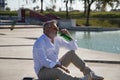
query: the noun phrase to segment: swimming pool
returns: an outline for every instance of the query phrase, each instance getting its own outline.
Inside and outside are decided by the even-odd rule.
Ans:
[[[114,31],[100,32],[86,32],[74,31],[70,31],[70,32],[72,35],[77,41],[77,43],[80,48],[84,48],[96,50],[101,51],[113,53],[120,54],[120,31]]]

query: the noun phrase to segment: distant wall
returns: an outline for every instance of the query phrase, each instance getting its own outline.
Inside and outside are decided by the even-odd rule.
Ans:
[[[58,20],[58,26],[61,28],[65,28],[76,27],[76,20],[74,19],[60,19],[62,20]]]

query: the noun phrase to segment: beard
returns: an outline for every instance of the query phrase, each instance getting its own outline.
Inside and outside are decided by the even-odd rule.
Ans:
[[[50,38],[54,39],[57,35],[57,33],[50,33],[49,36]]]

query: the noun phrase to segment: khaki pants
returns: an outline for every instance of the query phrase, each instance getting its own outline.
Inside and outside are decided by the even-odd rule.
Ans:
[[[62,70],[58,68],[51,68],[53,69],[49,68],[44,68],[40,70],[38,74],[39,79],[42,80],[57,80],[55,79],[64,80],[80,80],[80,78],[73,77],[70,75],[69,75]],[[70,63],[72,63],[79,69],[81,70],[79,71],[82,71],[84,75],[89,74],[89,73],[91,70],[87,67],[85,65],[84,61],[79,58],[75,53],[76,52],[72,50],[68,52],[60,59],[61,64],[67,67],[68,67]]]

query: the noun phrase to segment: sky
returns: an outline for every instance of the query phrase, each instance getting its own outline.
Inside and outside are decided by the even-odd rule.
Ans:
[[[37,1],[37,3],[28,2],[28,3],[27,5],[25,0],[6,0],[7,4],[6,7],[10,7],[11,10],[17,10],[22,7],[32,9],[34,9],[32,8],[38,5],[40,8],[40,0]],[[84,6],[83,2],[81,2],[77,0],[76,1],[76,2],[72,4],[72,6],[74,10],[78,10],[83,11],[84,10]],[[61,0],[57,0],[56,4],[55,2],[56,7],[56,11],[58,11],[61,6],[62,10],[65,10],[66,9],[65,4],[66,3],[62,3]],[[50,0],[44,0],[44,2],[43,6],[44,4],[43,9],[46,9],[46,6],[49,7],[53,5],[50,3]],[[95,8],[94,3],[91,7],[92,10],[96,9]],[[109,7],[107,7],[107,11],[108,11],[112,8]],[[28,1],[29,1],[30,0],[28,0]]]
[[[25,0],[7,0],[6,2],[7,2],[8,5],[6,7],[10,7],[11,8],[11,10],[17,10],[18,8],[20,8],[20,7],[30,8],[30,9],[33,9],[33,7],[37,6],[38,5],[40,7],[40,0],[39,1],[37,1],[37,3],[32,3],[32,2],[29,2],[28,4],[26,4]],[[74,4],[72,6],[74,9],[81,10],[83,11],[84,10],[84,5],[83,5],[83,2],[80,3],[80,2],[77,1],[76,4]],[[56,11],[58,11],[60,7],[62,7],[62,10],[65,10],[65,3],[61,3],[61,0],[57,0],[57,1],[55,5],[56,5]],[[44,0],[44,4],[43,5],[45,5],[43,7],[45,9],[47,5],[48,7],[53,6],[51,5],[50,0]],[[79,5],[80,5],[80,6]],[[79,6],[79,7],[78,6]]]

